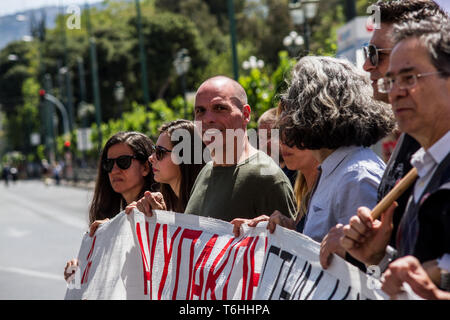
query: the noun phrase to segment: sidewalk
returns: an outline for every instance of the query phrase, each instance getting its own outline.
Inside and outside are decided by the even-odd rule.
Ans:
[[[80,188],[91,190],[94,190],[95,186],[95,181],[88,181],[90,182],[84,181],[79,181],[75,182],[72,180],[68,180],[62,179],[61,181],[61,185],[68,186],[70,186]]]
[[[89,181],[79,180],[76,182],[72,180],[65,179],[61,179],[60,181],[60,185],[62,186],[66,186],[84,189],[93,191],[95,187],[95,181]],[[41,181],[47,185],[56,186],[56,180],[52,178],[48,178],[45,180],[41,179]]]

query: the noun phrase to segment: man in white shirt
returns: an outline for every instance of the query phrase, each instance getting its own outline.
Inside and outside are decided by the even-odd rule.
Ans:
[[[439,259],[450,252],[450,150],[450,19],[437,16],[421,21],[410,21],[394,26],[394,46],[391,53],[389,68],[385,77],[378,81],[378,91],[389,93],[389,98],[400,129],[413,137],[420,143],[421,147],[412,157],[411,164],[418,169],[419,177],[415,184],[397,233],[397,252],[388,246],[392,228],[392,222],[394,205],[382,215],[381,221],[374,221],[370,215],[370,209],[362,207],[358,209],[358,214],[350,219],[350,223],[343,227],[344,235],[341,239],[341,244],[347,252],[367,265],[379,265],[382,270],[394,256],[414,255],[421,263],[431,260]]]

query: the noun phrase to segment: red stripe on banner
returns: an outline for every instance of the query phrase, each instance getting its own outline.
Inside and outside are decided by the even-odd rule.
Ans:
[[[228,287],[229,279],[231,275],[231,273],[233,269],[234,262],[236,257],[237,251],[235,251],[235,257],[234,257],[230,272],[226,282],[225,283],[222,294],[222,300],[227,300],[227,291]],[[232,251],[234,248],[238,243],[235,243],[235,244],[231,246],[226,262],[230,256]]]
[[[195,265],[194,269],[191,294],[190,299],[193,300],[194,294],[200,298],[204,283],[204,268],[206,263],[209,258],[217,240],[218,236],[217,234],[214,234],[210,240],[206,244],[204,248],[199,256]],[[195,275],[199,269],[199,284],[195,284]]]
[[[149,269],[146,255],[145,254],[145,250],[144,245],[142,239],[141,228],[140,223],[137,223],[136,226],[136,231],[141,251],[141,255],[144,266],[144,272]]]
[[[153,268],[153,266],[155,251],[158,238],[159,231],[160,225],[158,222],[155,226],[155,230],[153,235],[151,251],[150,258],[150,271],[152,274]],[[152,299],[153,296],[152,291],[152,278],[150,274],[150,298]]]
[[[96,240],[96,236],[94,236],[92,245],[91,246],[90,250],[86,259],[86,260],[90,260],[89,259],[93,251],[95,244]]]
[[[146,221],[145,226],[146,235],[147,239],[147,248],[150,253],[150,245],[149,230],[149,225],[148,221]]]
[[[229,281],[233,270],[237,255],[239,251],[239,248],[244,247],[249,247],[251,244],[254,238],[252,237],[248,237],[238,242],[240,243],[236,246],[235,253],[232,264],[231,269],[226,282],[223,289],[223,295],[222,299],[228,300],[227,299],[227,293]],[[242,280],[243,285],[242,296],[245,297],[245,290],[247,281],[248,265],[247,259],[244,259],[243,272],[243,282]],[[246,256],[245,252],[243,256]],[[248,249],[249,248],[247,248],[246,253]]]
[[[92,264],[92,261],[89,261],[83,273],[83,278],[82,276],[81,284],[87,283],[88,279],[88,276],[90,268]]]
[[[144,247],[142,239],[140,223],[136,223],[136,233],[137,235],[140,248],[142,261],[143,267],[144,288],[144,295],[148,295],[148,290],[147,273],[149,273],[148,265]]]
[[[254,239],[255,238],[250,238],[248,246],[244,253],[243,262],[244,260],[243,269],[243,285],[241,295],[241,300],[245,300],[245,296],[247,283],[248,273],[248,265],[247,258],[249,249],[250,251],[250,246]]]
[[[169,264],[171,259],[173,248],[173,244],[177,236],[181,229],[181,227],[178,227],[175,232],[171,239],[171,241],[169,251],[167,249],[167,224],[163,224],[163,233],[164,255],[164,265],[163,272],[158,292],[158,300],[161,300],[162,292],[164,288],[167,276],[169,269]]]
[[[256,246],[259,239],[259,237],[256,237],[251,248],[250,253],[250,265],[251,263],[250,270],[250,276],[247,297],[248,300],[252,300],[253,296],[253,290],[258,284],[259,278],[259,274],[255,273],[255,256],[254,258]],[[255,280],[256,278],[256,282],[255,284]]]
[[[87,262],[87,264],[82,276],[81,283],[82,284],[86,283],[88,279],[88,275],[90,268],[92,264],[92,261],[89,261],[93,252],[96,240],[96,236],[94,236],[92,244],[89,252],[86,258]]]
[[[177,292],[180,272],[179,271],[181,262],[182,250],[182,244],[184,239],[188,239],[192,240],[190,251],[189,264],[189,273],[187,290],[185,300],[189,299],[190,295],[191,282],[194,251],[195,244],[202,233],[202,231],[186,229],[182,232],[178,246],[177,256],[177,260],[176,275],[175,284],[172,296],[172,299],[175,300],[177,296]]]
[[[227,257],[222,265],[215,274],[214,271],[215,269],[222,257],[227,251],[231,244],[235,239],[236,238],[231,238],[214,261],[210,269],[206,283],[204,298],[206,301],[207,294],[210,289],[211,291],[211,298],[212,300],[216,300],[215,292],[216,282],[218,278],[227,264],[227,262],[230,256],[231,250],[228,253]]]

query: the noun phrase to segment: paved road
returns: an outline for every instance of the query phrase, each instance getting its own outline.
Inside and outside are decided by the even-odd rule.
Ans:
[[[78,188],[62,186],[46,186],[40,181],[20,181],[7,187],[1,180],[0,189],[0,299],[63,299],[66,291],[66,284],[62,275],[66,261],[77,256],[82,237],[88,226],[88,205],[92,197],[92,191]]]

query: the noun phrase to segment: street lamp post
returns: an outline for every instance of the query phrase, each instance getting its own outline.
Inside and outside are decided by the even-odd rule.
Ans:
[[[124,99],[125,93],[125,89],[121,81],[117,81],[115,84],[114,91],[114,95],[115,99],[118,104],[119,108],[118,117],[120,117],[121,116],[123,111],[122,108],[122,104]]]
[[[101,102],[99,85],[98,70],[97,55],[95,38],[92,35],[90,19],[89,7],[87,3],[85,6],[87,15],[86,16],[87,31],[88,35],[89,43],[91,66],[92,81],[94,97],[95,113],[96,122],[98,130],[98,151],[100,152],[102,148],[102,140],[103,140],[101,128],[102,117],[101,114]]]
[[[53,114],[54,107],[50,101],[46,100],[45,102],[44,111],[46,123],[46,137],[45,142],[46,140],[47,157],[51,163],[55,161],[55,156],[56,148],[54,135]],[[45,90],[44,93],[50,93],[52,88],[52,82],[50,74],[44,74],[44,86]]]
[[[299,48],[303,45],[304,45],[304,40],[302,36],[300,35],[295,31],[291,31],[283,40],[283,44],[288,50],[290,55],[294,57],[296,56]]]
[[[181,48],[176,54],[174,62],[173,62],[177,75],[181,77],[181,81],[182,91],[184,103],[184,118],[187,119],[187,112],[186,89],[186,80],[185,76],[188,70],[189,70],[191,59],[188,54],[188,50],[184,48]]]
[[[63,132],[65,137],[63,138],[68,139],[70,135],[70,131],[69,116],[64,106],[59,99],[58,99],[54,96],[48,93],[44,93],[44,99],[50,102],[55,106],[56,106],[61,113],[62,118],[63,122]]]
[[[140,0],[135,0],[136,11],[137,15],[137,29],[138,33],[139,53],[140,60],[141,66],[141,72],[142,76],[141,80],[143,93],[143,97],[147,113],[149,110],[149,105],[150,101],[148,85],[147,70],[147,63],[146,59],[145,48],[142,31],[141,12],[140,4]]]
[[[236,29],[235,22],[234,9],[234,5],[233,0],[228,0],[227,3],[228,12],[230,28],[231,45],[232,53],[232,59],[233,67],[234,79],[237,81],[239,77],[238,64],[238,60],[236,44],[237,40],[236,39]]]
[[[66,96],[66,97],[65,101],[67,106],[68,112],[69,127],[71,132],[74,128],[74,122],[72,102],[71,95],[72,97],[71,78],[71,74],[69,68],[66,66],[60,66],[58,72],[58,77],[60,84],[59,84],[61,92],[60,91],[60,96],[62,99],[64,95],[63,90]],[[65,87],[63,84],[64,78],[65,80]]]
[[[289,7],[291,15],[294,25],[303,25],[305,49],[307,53],[309,53],[310,47],[310,35],[311,37],[310,25],[308,21],[312,19],[316,16],[319,2],[321,0],[294,0],[289,3]]]

